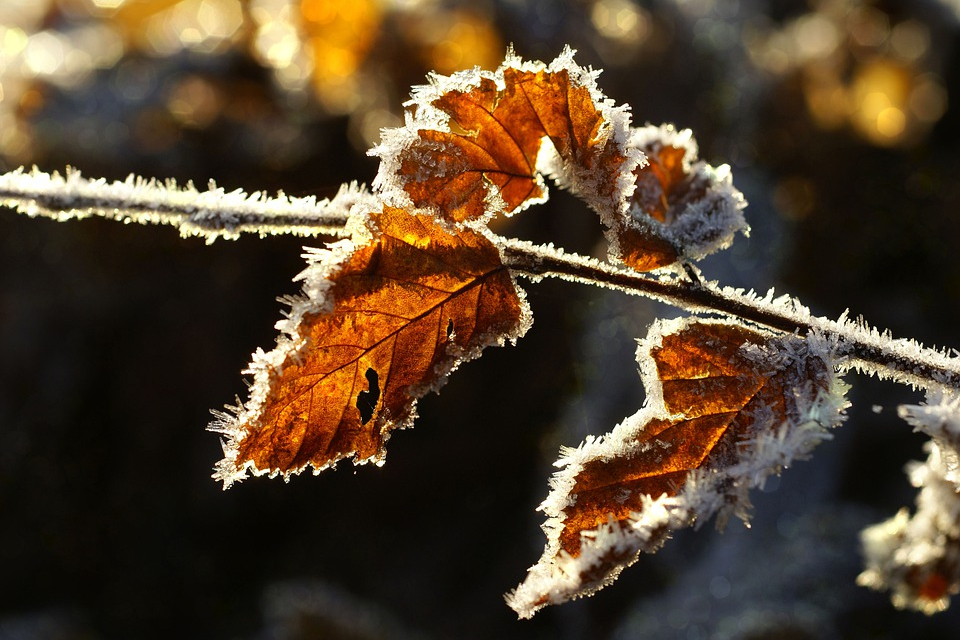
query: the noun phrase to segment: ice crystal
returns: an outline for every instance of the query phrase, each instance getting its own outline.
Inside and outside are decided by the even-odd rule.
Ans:
[[[960,592],[960,476],[957,446],[960,423],[960,393],[935,391],[928,394],[927,402],[922,405],[901,405],[898,413],[917,429],[931,435],[932,439],[924,445],[928,455],[927,461],[910,463],[907,468],[910,481],[919,491],[916,501],[916,512],[911,516],[906,508],[900,510],[893,518],[865,529],[861,535],[866,568],[858,578],[858,584],[878,590],[890,590],[892,603],[897,607],[914,609],[930,614],[944,609],[949,605],[950,597]]]
[[[0,175],[0,204],[12,207],[29,216],[42,216],[62,221],[97,216],[120,221],[147,224],[167,224],[177,227],[183,236],[200,236],[211,242],[218,238],[236,239],[241,233],[277,234],[341,236],[345,234],[345,225],[352,207],[372,207],[377,203],[366,188],[355,183],[344,185],[334,198],[319,200],[313,196],[298,198],[279,195],[271,198],[262,192],[246,193],[241,190],[227,191],[211,182],[206,191],[199,191],[191,183],[179,187],[173,179],[163,182],[131,175],[125,181],[90,180],[69,167],[64,174],[21,169]]]
[[[837,374],[836,342],[815,332],[805,339],[794,336],[771,338],[764,346],[744,345],[740,351],[761,370],[785,377],[786,409],[763,405],[751,408],[751,437],[739,445],[737,461],[728,465],[711,465],[691,470],[677,495],[642,496],[642,507],[631,514],[627,523],[610,521],[582,534],[580,555],[574,556],[561,547],[560,535],[564,528],[568,509],[578,502],[575,487],[585,466],[593,461],[630,458],[639,447],[645,451],[658,442],[638,437],[653,420],[675,418],[664,405],[663,386],[651,355],[665,335],[676,334],[700,320],[657,321],[637,351],[647,397],[644,408],[615,427],[609,434],[598,438],[588,437],[577,449],[565,449],[556,465],[562,468],[551,480],[551,492],[538,509],[549,517],[543,527],[548,541],[540,561],[530,569],[524,582],[506,597],[509,605],[522,617],[529,617],[544,606],[591,594],[614,580],[624,568],[635,562],[641,552],[655,552],[674,530],[698,524],[715,515],[721,529],[730,515],[749,520],[749,489],[762,485],[771,474],[778,474],[795,460],[806,458],[815,445],[831,437],[828,430],[844,420],[846,385]]]

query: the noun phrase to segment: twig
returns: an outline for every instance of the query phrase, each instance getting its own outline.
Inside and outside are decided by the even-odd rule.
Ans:
[[[333,199],[318,201],[315,197],[295,198],[280,194],[272,198],[259,191],[249,194],[239,190],[228,192],[211,182],[207,191],[200,192],[190,183],[180,188],[172,179],[164,182],[131,176],[124,181],[88,180],[75,170],[68,168],[63,176],[56,172],[49,174],[34,169],[29,172],[21,169],[0,176],[0,204],[12,207],[29,216],[42,216],[60,220],[97,216],[128,223],[165,224],[177,227],[183,236],[202,236],[209,243],[218,238],[237,238],[241,233],[276,234],[343,236],[351,207],[360,203],[373,202],[373,197],[364,187],[353,184],[343,186]]]
[[[880,332],[861,321],[850,321],[845,315],[836,321],[811,315],[808,309],[789,296],[774,298],[771,291],[764,298],[750,292],[720,286],[714,282],[700,283],[672,277],[654,277],[587,258],[513,239],[500,239],[505,264],[514,272],[536,278],[557,277],[588,284],[603,285],[631,294],[650,297],[694,313],[712,313],[750,322],[785,332],[803,335],[815,330],[838,341],[838,355],[847,357],[847,368],[855,369],[923,388],[960,388],[960,359],[935,349],[927,348],[912,340],[895,339],[887,332]]]
[[[0,203],[31,216],[45,216],[60,220],[98,216],[118,221],[177,226],[181,234],[203,236],[209,243],[218,238],[235,238],[244,233],[340,237],[348,235],[347,222],[354,206],[379,207],[377,197],[358,184],[345,185],[333,199],[269,197],[262,193],[226,192],[212,184],[202,193],[189,184],[181,188],[172,181],[162,182],[131,176],[121,183],[86,179],[70,168],[65,175],[19,170],[0,176]],[[924,388],[960,388],[960,359],[909,340],[895,339],[888,333],[881,333],[862,322],[849,321],[845,316],[836,321],[811,315],[808,309],[787,295],[774,300],[772,293],[762,298],[751,292],[722,287],[715,283],[671,276],[654,277],[545,246],[514,239],[498,238],[505,265],[516,273],[535,278],[558,277],[587,284],[607,286],[634,295],[645,295],[691,312],[719,314],[786,332],[805,335],[814,329],[837,340],[839,355],[846,356],[848,367]]]

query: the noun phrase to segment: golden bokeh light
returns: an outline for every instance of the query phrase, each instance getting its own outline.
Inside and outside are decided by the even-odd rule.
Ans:
[[[190,128],[204,128],[211,125],[220,114],[223,108],[223,97],[219,89],[209,80],[199,76],[192,75],[181,80],[174,85],[167,96],[167,108],[173,118],[183,126]]]
[[[590,14],[590,19],[593,26],[603,37],[625,44],[636,44],[646,39],[650,34],[652,27],[649,13],[629,0],[600,0],[593,5]]]
[[[129,56],[161,61],[177,54],[245,57],[268,70],[267,94],[282,103],[281,109],[313,109],[302,122],[347,116],[349,140],[360,149],[379,141],[379,127],[398,122],[403,88],[430,70],[444,75],[475,66],[491,69],[497,67],[507,46],[497,24],[505,19],[495,3],[430,0],[1,0],[0,5],[0,113],[23,118],[20,96],[37,82],[68,91],[89,88],[101,70],[119,68],[110,86],[129,103],[148,98],[140,84],[124,87],[120,67]],[[893,16],[879,5],[848,0],[822,0],[804,12],[775,20],[758,11],[755,19],[742,20],[743,6],[706,0],[675,0],[676,15],[686,21],[692,46],[717,53],[745,52],[742,64],[762,82],[799,86],[810,121],[823,130],[845,130],[876,146],[910,146],[923,139],[947,109],[948,98],[941,72],[937,25],[903,13]],[[542,29],[578,15],[590,46],[609,67],[629,65],[667,53],[666,44],[678,34],[658,8],[633,0],[588,0],[574,9],[551,13],[540,7],[531,8]],[[201,99],[199,85],[170,83],[154,106],[182,127],[207,127],[209,99]]]
[[[940,77],[931,73],[920,75],[914,79],[914,85],[907,102],[910,113],[925,125],[931,125],[937,122],[947,110],[948,104],[948,94]]]
[[[396,91],[410,82],[393,83],[390,79],[403,67],[417,78],[431,69],[443,74],[477,65],[491,69],[499,64],[506,46],[485,6],[452,5],[428,0],[5,0],[0,3],[0,86],[3,90],[0,114],[11,113],[19,123],[25,112],[15,110],[20,94],[36,82],[73,90],[89,89],[97,71],[117,68],[109,86],[128,105],[148,100],[157,87],[140,74],[127,74],[123,61],[140,57],[158,61],[181,54],[246,56],[269,71],[275,98],[287,109],[314,109],[301,123],[336,116],[348,116],[350,141],[364,149],[379,139],[379,127],[398,122],[401,101]],[[215,97],[195,77],[188,81],[170,81],[151,114],[135,116],[139,122],[164,122],[161,113],[179,127],[203,128],[216,119]],[[629,16],[620,16],[619,23],[630,27]],[[147,146],[159,150],[161,140]],[[160,61],[150,74],[164,68]],[[134,137],[143,128],[133,125]],[[137,63],[145,69],[154,63]],[[123,78],[135,80],[129,87]],[[628,7],[627,0],[614,0]]]
[[[899,65],[883,60],[876,60],[860,66],[856,71],[850,90],[851,124],[866,138],[880,145],[894,143],[904,131],[906,124],[903,111],[910,88],[910,79],[907,70]]]
[[[426,18],[427,29],[420,28],[425,46],[425,64],[435,69],[438,73],[449,74],[455,71],[476,66],[489,69],[495,68],[501,60],[505,46],[495,29],[486,18],[469,10],[458,9],[447,12],[434,12]]]
[[[382,17],[380,6],[376,0],[301,0],[300,9],[303,22],[302,26],[313,61],[313,86],[320,103],[329,111],[335,113],[348,113],[354,110],[361,97],[356,73],[376,41]]]
[[[862,139],[876,146],[908,146],[919,142],[946,111],[947,97],[941,77],[930,71],[931,35],[928,27],[914,19],[895,21],[877,7],[837,0],[786,22],[782,28],[754,24],[743,31],[742,40],[752,62],[758,67],[777,76],[795,74],[799,79],[808,113],[816,126],[829,131],[846,127]]]
[[[890,46],[894,54],[901,60],[905,62],[916,62],[926,55],[930,47],[930,36],[929,29],[920,22],[913,20],[906,20],[896,25],[890,33]]]
[[[293,6],[286,0],[251,0],[248,11],[255,26],[255,33],[252,44],[252,53],[257,60],[266,66],[276,69],[282,69],[296,63],[301,52],[300,33]]]

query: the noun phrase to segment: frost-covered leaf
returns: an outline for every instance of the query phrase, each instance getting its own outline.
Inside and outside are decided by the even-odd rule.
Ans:
[[[305,298],[294,300],[289,319],[278,324],[281,334],[276,348],[269,353],[257,352],[248,372],[254,376],[250,402],[223,416],[211,427],[226,434],[225,455],[215,474],[226,486],[250,473],[288,476],[310,466],[319,471],[350,455],[358,462],[382,462],[391,430],[412,425],[417,399],[438,388],[461,362],[478,356],[483,347],[517,339],[530,324],[528,307],[493,243],[472,228],[447,228],[428,216],[414,215],[400,209],[386,208],[371,215],[364,225],[353,221],[354,237],[308,255],[311,264],[303,274]]]
[[[925,445],[928,455],[926,462],[912,462],[907,468],[911,483],[919,489],[916,512],[911,516],[906,508],[899,511],[893,518],[865,529],[861,535],[866,567],[857,583],[878,590],[890,590],[892,603],[898,607],[918,610],[930,614],[946,609],[952,596],[960,592],[960,452],[957,447],[960,437],[960,392],[929,392],[926,404],[919,405],[901,405],[899,412],[915,429],[931,435],[932,440]]]
[[[749,233],[742,211],[746,204],[741,193],[733,187],[728,165],[715,168],[698,159],[698,150],[690,129],[678,131],[670,125],[639,127],[633,131],[631,146],[644,152],[648,162],[635,170],[636,184],[627,214],[614,219],[609,233],[612,257],[640,271],[647,271],[671,264],[681,257],[698,260],[730,245],[737,232]]]
[[[580,193],[591,205],[612,211],[624,208],[631,181],[631,172],[642,156],[626,147],[629,119],[623,107],[617,108],[596,89],[596,74],[577,65],[569,49],[549,65],[523,62],[511,54],[495,72],[474,69],[448,77],[432,76],[432,85],[416,88],[405,128],[385,131],[383,143],[372,152],[384,159],[375,185],[386,191],[403,191],[414,206],[430,208],[443,218],[459,221],[483,218],[494,212],[512,213],[547,198],[540,171],[549,171],[562,182]],[[544,141],[549,141],[554,158],[538,167]]]
[[[929,435],[943,452],[952,452],[953,458],[944,461],[944,477],[955,484],[960,491],[960,462],[957,458],[960,453],[960,391],[935,391],[928,393],[927,403],[919,405],[903,405],[898,408],[898,414],[918,431]]]
[[[638,354],[648,398],[645,407],[599,440],[590,438],[576,450],[568,450],[557,464],[564,468],[553,477],[551,493],[540,508],[550,517],[544,527],[549,540],[540,562],[532,567],[524,583],[508,596],[508,603],[523,617],[530,617],[541,607],[590,594],[609,583],[642,552],[656,551],[675,529],[692,525],[717,514],[721,526],[730,515],[748,518],[748,491],[830,436],[826,430],[842,421],[845,386],[837,377],[832,352],[834,345],[817,335],[778,337],[730,323],[685,320],[655,324]]]

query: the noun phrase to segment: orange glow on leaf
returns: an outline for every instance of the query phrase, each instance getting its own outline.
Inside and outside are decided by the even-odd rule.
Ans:
[[[662,345],[651,350],[663,391],[664,406],[673,416],[663,419],[651,419],[630,444],[629,453],[608,459],[595,459],[584,464],[570,493],[576,498],[564,511],[563,528],[560,535],[560,548],[575,557],[581,552],[582,534],[613,520],[624,525],[643,509],[643,499],[676,495],[684,487],[690,471],[735,465],[739,458],[738,446],[753,434],[754,412],[758,407],[770,407],[785,422],[790,410],[784,401],[784,373],[772,373],[761,368],[740,350],[743,344],[762,344],[767,340],[761,334],[735,325],[696,323],[675,334],[663,336]],[[593,569],[600,574],[611,569],[612,565]],[[658,542],[650,541],[654,549]]]
[[[684,148],[662,145],[656,145],[644,149],[649,164],[635,171],[637,186],[635,198],[636,203],[646,213],[658,221],[666,223],[670,212],[670,201],[686,176],[683,159],[687,152]]]
[[[699,259],[729,245],[735,232],[749,230],[740,212],[743,206],[742,198],[730,183],[728,167],[716,169],[697,159],[696,146],[689,131],[679,132],[669,125],[657,128],[649,126],[634,130],[641,135],[634,144],[646,157],[647,163],[634,170],[635,189],[631,197],[628,215],[614,218],[612,233],[617,245],[617,258],[623,263],[639,271],[648,271],[670,265],[682,258]]]
[[[949,594],[950,582],[947,578],[939,573],[931,573],[918,588],[918,597],[927,601],[936,602],[942,599]]]
[[[657,141],[642,147],[649,163],[635,170],[636,186],[632,202],[640,211],[660,223],[668,224],[677,216],[674,205],[691,178],[689,163],[683,161],[688,151],[685,147],[663,144]],[[639,228],[622,223],[617,235],[621,262],[641,272],[650,271],[675,263],[679,256],[679,252],[672,242],[656,232],[653,227],[646,225]]]
[[[387,209],[370,217],[375,239],[353,251],[331,278],[332,310],[304,314],[297,330],[304,344],[270,375],[268,393],[256,420],[242,426],[244,434],[237,444],[236,469],[252,463],[257,471],[288,474],[310,465],[319,470],[352,455],[357,463],[382,460],[391,430],[412,424],[416,400],[443,383],[447,373],[463,360],[475,357],[483,347],[519,336],[526,310],[507,269],[501,263],[498,250],[483,236],[467,228],[449,232],[429,217],[412,215],[400,209]]]
[[[487,211],[487,201],[493,185],[506,204],[505,211],[511,213],[544,196],[544,189],[535,167],[542,139],[548,136],[562,159],[578,167],[589,168],[599,164],[610,165],[611,176],[623,159],[599,134],[605,122],[587,88],[572,82],[568,71],[525,71],[508,67],[503,70],[504,86],[501,90],[490,78],[483,78],[478,85],[466,91],[450,90],[432,103],[449,116],[452,131],[419,130],[420,141],[401,155],[400,175],[405,190],[417,206],[434,207],[444,218],[459,221],[481,218]],[[426,174],[420,170],[423,166],[439,168]]]

